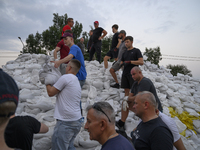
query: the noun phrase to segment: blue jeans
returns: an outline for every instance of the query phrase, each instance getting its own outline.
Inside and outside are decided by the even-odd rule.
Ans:
[[[81,128],[82,124],[82,118],[76,121],[65,121],[57,120],[56,127],[55,125],[54,132],[52,138],[52,150],[75,150],[74,144],[74,140],[76,136],[79,132]]]

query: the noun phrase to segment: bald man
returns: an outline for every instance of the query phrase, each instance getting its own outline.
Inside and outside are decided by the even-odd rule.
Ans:
[[[157,114],[155,110],[157,109],[157,104],[156,100],[154,96],[151,92],[147,91],[143,91],[143,92],[137,94],[134,102],[133,109],[136,115],[137,116],[142,120],[136,128],[131,134],[132,138],[132,141],[136,149],[151,149],[156,150],[160,149],[165,150],[172,150],[173,148],[173,136],[169,128],[168,127]]]

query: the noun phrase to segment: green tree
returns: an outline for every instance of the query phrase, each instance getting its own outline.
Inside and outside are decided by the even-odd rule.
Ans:
[[[44,55],[45,51],[43,50],[42,49],[42,45],[41,47],[42,43],[42,37],[40,33],[39,35],[38,31],[35,36],[32,34],[30,34],[28,38],[26,40],[27,45],[26,45],[24,49],[24,53],[33,53],[38,54],[43,53]]]
[[[159,66],[159,61],[162,60],[162,56],[160,51],[160,47],[156,47],[158,48],[149,48],[151,49],[145,48],[145,52],[142,54],[145,55],[148,57],[147,60],[148,61],[149,61],[153,64],[155,64]]]
[[[177,73],[179,73],[193,77],[192,76],[191,71],[187,69],[187,66],[183,65],[173,65],[169,64],[169,66],[168,64],[166,68],[171,69],[171,71],[170,71],[173,76],[177,76]]]
[[[64,16],[59,16],[58,13],[54,13],[53,16],[53,25],[51,26],[47,29],[42,32],[42,34],[37,33],[39,34],[35,36],[32,35],[34,34],[30,34],[26,40],[28,42],[26,46],[25,47],[25,52],[32,53],[39,52],[43,53],[42,48],[49,50],[53,50],[56,46],[57,44],[60,40],[61,35],[62,31],[62,29],[66,24],[68,18],[67,14],[64,14]],[[83,27],[81,23],[79,24],[76,20],[74,27],[72,27],[72,31],[74,32],[75,36],[74,41],[76,42],[80,35],[81,35],[82,29]],[[39,35],[41,36],[39,39]],[[35,40],[37,41],[34,41]],[[38,45],[35,45],[36,44]]]
[[[79,42],[78,39],[80,37],[82,30],[83,27],[81,23],[79,24],[76,20],[74,27],[73,25],[72,30],[74,38],[74,43],[78,44],[77,43]]]

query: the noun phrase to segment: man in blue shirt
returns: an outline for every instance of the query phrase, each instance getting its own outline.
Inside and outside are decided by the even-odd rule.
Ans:
[[[85,67],[84,58],[80,48],[76,45],[74,43],[73,35],[69,33],[64,33],[62,37],[60,38],[63,38],[64,42],[70,49],[68,56],[65,57],[65,58],[58,60],[60,61],[55,61],[54,67],[58,68],[60,65],[60,64],[68,62],[72,59],[76,59],[80,61],[81,65],[81,67],[79,71],[76,76],[78,77],[81,87],[84,85],[85,81],[87,75]]]

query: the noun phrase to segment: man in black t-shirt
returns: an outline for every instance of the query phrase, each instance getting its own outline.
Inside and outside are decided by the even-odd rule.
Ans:
[[[134,81],[131,76],[130,70],[131,72],[131,70],[134,66],[143,65],[143,57],[140,50],[136,48],[134,48],[132,44],[133,44],[133,38],[132,36],[128,36],[123,40],[125,41],[125,45],[127,49],[128,50],[124,52],[122,56],[121,62],[121,66],[123,63],[124,67],[124,68],[121,81],[121,88],[124,88],[125,92],[125,96],[128,96],[129,94],[130,89]]]
[[[157,95],[156,89],[154,85],[151,80],[143,76],[141,69],[138,67],[136,66],[132,68],[131,71],[132,78],[133,78],[135,82],[133,84],[131,88],[131,93],[130,91],[128,99],[129,105],[129,107],[127,110],[123,110],[122,108],[121,115],[121,119],[115,124],[119,127],[117,128],[124,128],[125,122],[128,116],[129,112],[129,108],[130,108],[132,108],[133,102],[135,98],[135,96],[139,93],[144,91],[148,91],[152,93],[153,94],[155,98],[157,103],[158,103],[158,108],[162,113],[163,109],[161,103]]]
[[[158,105],[154,96],[151,92],[145,91],[142,92],[137,94],[135,98],[134,104],[132,108],[133,109],[136,116],[137,116],[142,120],[136,128],[131,134],[133,143],[135,148],[139,150],[140,149],[145,149],[145,150],[149,149],[156,150],[160,149],[165,150],[172,150],[173,148],[173,136],[170,130],[167,126],[162,120],[156,113],[157,105]]]
[[[44,133],[48,132],[49,129],[45,124],[41,123],[36,119],[30,116],[17,116],[10,119],[5,131],[5,141],[8,146],[12,148],[16,148],[24,150],[31,150],[32,148],[33,134],[40,133]]]
[[[101,62],[101,48],[102,42],[101,44],[101,39],[105,37],[107,33],[107,31],[100,27],[99,28],[99,23],[100,22],[96,21],[94,23],[95,30],[94,28],[92,38],[93,43],[90,50],[90,56],[89,61],[91,61],[95,52],[97,53],[97,62],[98,60],[100,64]],[[102,34],[103,32],[103,36]]]
[[[114,58],[115,61],[117,61],[117,59],[120,43],[121,45],[121,41],[118,36],[119,34],[118,29],[118,25],[116,24],[115,23],[112,27],[112,31],[114,34],[112,40],[111,48],[108,52],[104,58],[104,66],[106,70],[108,67],[108,59],[110,59]]]

